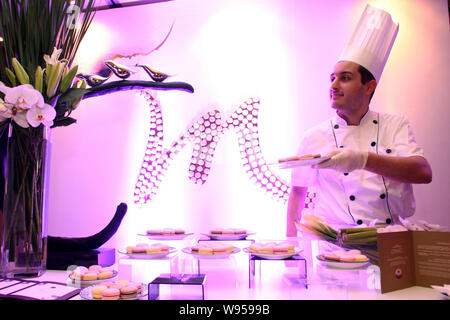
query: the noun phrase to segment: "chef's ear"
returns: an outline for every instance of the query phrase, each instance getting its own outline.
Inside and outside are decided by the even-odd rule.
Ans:
[[[366,86],[366,94],[368,95],[372,95],[374,92],[376,88],[377,84],[376,80],[371,80],[365,84]]]

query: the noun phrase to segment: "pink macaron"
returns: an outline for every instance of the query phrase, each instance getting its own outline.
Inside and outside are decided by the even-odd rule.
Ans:
[[[120,297],[120,290],[115,288],[107,288],[102,291],[102,300],[118,300]]]
[[[137,292],[138,290],[136,286],[132,285],[128,285],[123,287],[120,289],[120,297],[123,299],[135,299],[137,296]]]

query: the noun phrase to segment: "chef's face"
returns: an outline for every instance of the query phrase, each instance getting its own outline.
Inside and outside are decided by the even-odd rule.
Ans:
[[[334,70],[330,76],[331,85],[330,86],[330,96],[331,106],[339,112],[350,114],[358,111],[368,106],[367,86],[362,83],[360,71],[358,71],[359,65],[355,63],[347,61],[340,61],[334,66]]]

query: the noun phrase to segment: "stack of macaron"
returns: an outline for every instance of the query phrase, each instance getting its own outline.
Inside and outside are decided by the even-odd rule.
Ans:
[[[151,229],[147,230],[147,235],[154,236],[161,235],[165,236],[178,235],[185,234],[185,230],[180,228],[163,228],[161,229]]]
[[[270,254],[279,254],[294,253],[295,251],[295,247],[294,245],[287,242],[269,242],[265,243],[254,243],[250,245],[249,250],[251,253]]]
[[[200,243],[191,247],[191,252],[195,254],[203,254],[208,255],[221,254],[225,254],[230,253],[234,251],[234,246],[225,244],[226,243],[218,242],[208,242],[206,243]]]
[[[135,246],[128,246],[126,249],[127,254],[149,254],[164,253],[168,253],[170,249],[171,248],[167,245],[159,243],[150,244],[144,243],[140,243],[142,244],[138,244]]]
[[[92,265],[88,267],[82,266],[77,266],[70,274],[70,278],[73,280],[99,280],[111,278],[113,277],[113,272],[111,269],[105,268],[99,265]]]
[[[210,234],[215,235],[234,235],[245,234],[248,232],[244,229],[236,228],[215,228],[210,230]]]
[[[136,299],[142,292],[142,284],[130,282],[126,280],[119,280],[112,282],[106,282],[99,285],[93,286],[91,289],[91,294],[93,299],[109,300],[130,299]]]
[[[369,260],[367,256],[363,255],[360,250],[352,249],[354,250],[337,250],[329,252],[325,252],[320,255],[319,254],[319,258],[326,260],[340,262],[366,262]]]

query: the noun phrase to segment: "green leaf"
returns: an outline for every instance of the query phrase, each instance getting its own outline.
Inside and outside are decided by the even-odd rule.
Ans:
[[[21,84],[30,84],[29,76],[19,61],[15,58],[13,58],[12,61],[13,68],[17,77],[17,78]]]
[[[13,87],[17,86],[17,84],[16,77],[13,71],[8,68],[5,68],[6,72],[6,74],[11,85]]]
[[[85,94],[90,91],[90,89],[74,88],[69,88],[65,93],[60,96],[58,100],[58,104],[63,103],[70,102],[76,99],[80,98]]]
[[[65,118],[58,120],[54,120],[54,123],[52,127],[50,128],[53,128],[63,126],[68,126],[74,123],[76,123],[76,119],[69,117],[65,117]]]
[[[43,85],[43,74],[44,72],[40,66],[39,65],[36,69],[35,76],[35,89],[41,93],[42,93]]]
[[[66,91],[72,83],[73,80],[78,70],[78,66],[76,65],[65,75],[63,77],[60,83],[60,85],[58,89],[58,91],[62,93]]]

